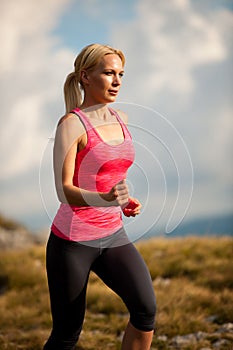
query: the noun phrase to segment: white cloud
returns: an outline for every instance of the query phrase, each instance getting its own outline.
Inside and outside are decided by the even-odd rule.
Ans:
[[[193,9],[191,1],[185,0],[174,0],[167,2],[160,0],[156,1],[150,0],[146,0],[137,2],[137,17],[130,22],[120,27],[116,26],[113,35],[113,41],[126,52],[128,64],[127,69],[127,75],[129,75],[130,95],[134,95],[136,100],[141,97],[138,94],[145,90],[147,97],[143,96],[148,103],[154,100],[156,95],[162,93],[171,93],[176,96],[183,96],[183,99],[187,98],[196,88],[195,74],[195,69],[202,65],[223,61],[228,54],[222,33],[219,29],[219,22],[224,27],[228,27],[232,17],[227,11],[221,11],[207,16]]]
[[[168,2],[161,0],[139,0],[136,5],[137,16],[125,25],[115,27],[112,34],[112,41],[125,52],[127,61],[125,83],[121,95],[123,101],[134,102],[153,108],[163,114],[178,127],[186,142],[192,158],[195,174],[194,195],[192,205],[193,215],[227,210],[231,210],[232,202],[226,192],[231,190],[232,186],[231,149],[232,141],[232,100],[226,97],[231,95],[232,83],[228,83],[232,60],[232,34],[233,13],[226,8],[220,7],[212,9],[210,6],[202,11],[201,5],[196,8],[191,0],[173,0]],[[152,132],[153,124],[141,113],[141,126],[149,127]],[[169,143],[175,142],[172,137]],[[162,139],[166,140],[166,136],[162,135]],[[132,120],[136,116],[131,115]]]
[[[2,169],[0,177],[4,179],[27,171],[34,166],[39,164],[42,151],[50,130],[45,130],[45,119],[51,119],[51,105],[56,104],[60,97],[64,78],[71,66],[73,55],[70,51],[59,48],[57,39],[50,35],[62,10],[69,0],[42,0],[39,5],[36,1],[24,0],[19,2],[11,1],[1,2],[1,12],[0,29],[2,53],[0,59],[1,85],[0,83],[2,124],[0,135],[2,146],[1,159]]]
[[[221,106],[214,117],[210,126],[207,134],[200,141],[202,149],[198,153],[200,168],[202,172],[208,174],[212,174],[212,180],[215,187],[219,183],[230,186],[232,183],[233,175],[233,171],[231,159],[232,159],[233,141],[233,129],[232,110]]]
[[[52,39],[48,40],[47,35],[54,27],[58,17],[68,0],[41,0],[39,5],[36,1],[24,0],[16,3],[14,0],[9,0],[9,1],[1,2],[1,32],[0,30],[2,53],[0,60],[1,71],[16,71],[20,72],[22,66],[33,71],[36,64],[39,68],[41,62],[36,55],[40,52],[43,53],[46,49],[48,50],[52,43]],[[25,60],[21,61],[21,58],[25,57],[25,53],[31,55]],[[31,60],[34,48],[36,50],[34,53],[34,60]]]

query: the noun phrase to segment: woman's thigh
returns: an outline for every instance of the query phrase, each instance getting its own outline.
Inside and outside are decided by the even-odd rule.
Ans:
[[[66,297],[71,300],[76,297],[79,292],[83,289],[89,274],[90,268],[98,253],[97,249],[93,248],[74,242],[66,241],[57,237],[52,233],[47,244],[46,265],[47,265],[48,281],[51,286],[55,285],[56,291],[62,290]]]
[[[143,329],[144,326],[138,323],[148,323],[152,324],[155,314],[155,297],[151,277],[148,269],[142,257],[132,243],[114,248],[109,248],[105,250],[92,267],[92,269],[106,284],[122,298],[130,312],[131,316],[135,321],[139,328]],[[143,321],[144,317],[148,320]],[[140,317],[142,320],[137,321]]]
[[[98,255],[98,250],[75,242],[66,241],[57,237],[52,232],[47,245],[46,263],[47,267],[47,273],[51,304],[52,313],[55,318],[60,318],[62,314],[66,313],[69,308],[71,313],[73,309],[77,308],[81,309],[85,308],[80,304],[85,304],[85,300],[86,288],[90,270],[92,264]]]

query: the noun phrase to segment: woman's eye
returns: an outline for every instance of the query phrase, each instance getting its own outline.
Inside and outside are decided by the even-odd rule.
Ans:
[[[103,73],[106,75],[109,76],[115,75],[115,73],[111,71],[107,71]],[[124,75],[124,73],[119,73],[119,77],[122,78]]]

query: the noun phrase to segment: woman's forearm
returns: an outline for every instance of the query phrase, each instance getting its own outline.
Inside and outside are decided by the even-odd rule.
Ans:
[[[119,205],[116,200],[116,196],[112,196],[108,193],[96,192],[88,191],[72,185],[63,185],[61,189],[57,188],[57,192],[58,198],[62,203],[66,203],[70,205],[77,206],[87,206],[104,207],[115,206]]]

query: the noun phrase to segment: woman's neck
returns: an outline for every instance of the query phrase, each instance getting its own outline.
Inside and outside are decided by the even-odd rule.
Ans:
[[[84,112],[91,118],[102,120],[107,120],[111,114],[109,111],[107,104],[100,104],[88,106],[83,103],[80,107],[80,109]]]

